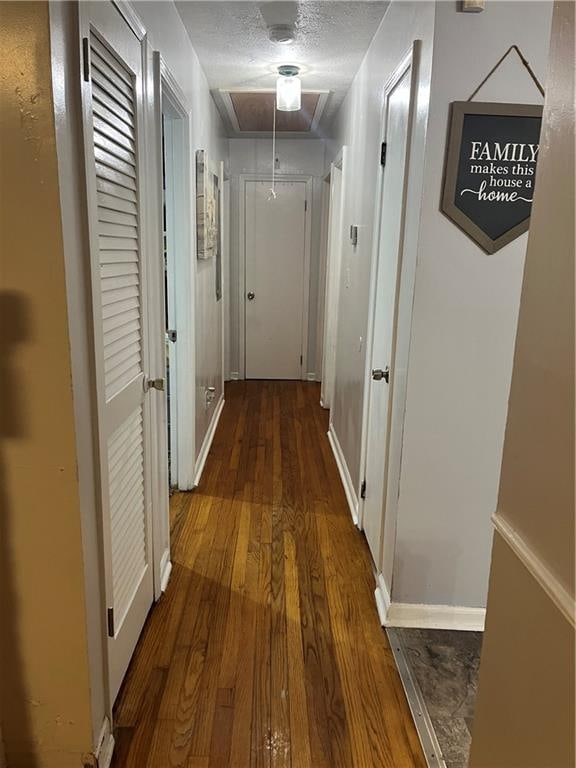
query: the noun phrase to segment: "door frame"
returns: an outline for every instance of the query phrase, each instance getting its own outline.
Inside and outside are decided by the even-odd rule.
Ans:
[[[246,182],[272,182],[271,174],[256,174],[240,174],[239,179],[239,244],[238,301],[239,355],[239,379],[245,379],[245,372],[246,328],[245,321],[246,299]],[[313,201],[313,176],[304,174],[281,174],[275,174],[275,180],[279,182],[306,182],[306,194],[307,208],[305,214],[305,241],[303,291],[302,362],[301,380],[308,380],[309,359],[308,355],[309,315],[311,240]]]
[[[391,420],[395,395],[394,388],[394,363],[396,352],[398,329],[398,317],[400,286],[405,277],[402,271],[405,243],[406,206],[410,172],[410,159],[412,151],[414,120],[417,98],[420,41],[416,40],[402,58],[383,88],[383,105],[380,132],[380,141],[384,142],[386,137],[388,114],[388,97],[407,72],[410,71],[410,101],[408,117],[405,164],[402,194],[402,209],[398,253],[398,263],[393,314],[390,371],[388,415],[385,440],[386,444],[384,474],[384,481],[381,514],[385,516],[388,480],[391,428]],[[377,180],[376,202],[371,269],[363,400],[362,431],[360,471],[360,483],[364,480],[367,466],[369,425],[370,419],[370,396],[375,314],[377,295],[377,281],[380,252],[381,216],[385,170],[385,166],[379,169]],[[386,515],[380,538],[378,562],[374,563],[379,574],[383,569],[382,556],[384,535],[393,538],[392,559],[394,555],[396,534],[396,517],[393,521]],[[358,493],[359,503],[358,513],[359,527],[363,528],[365,503],[361,493]]]
[[[316,335],[316,354],[315,369],[317,382],[322,382],[323,372],[324,350],[323,352],[325,317],[325,291],[329,241],[329,216],[331,185],[331,177],[332,167],[322,176],[320,199],[321,203],[320,246],[318,272]]]
[[[222,278],[223,346],[223,368],[224,382],[229,381],[231,377],[230,372],[230,347],[231,343],[230,310],[230,266],[231,226],[231,205],[232,185],[231,180],[225,169],[225,163],[221,162],[220,176],[222,181],[221,194],[221,235],[222,261],[221,266]]]
[[[329,410],[332,406],[336,377],[334,368],[331,378],[326,379],[327,365],[327,357],[331,348],[330,339],[334,337],[334,344],[337,337],[339,304],[340,298],[340,284],[344,239],[345,178],[348,148],[344,145],[331,163],[330,172],[330,190],[327,237],[326,262],[324,288],[324,313],[322,355],[321,406]],[[333,210],[332,197],[334,169],[340,169],[341,179],[340,199],[336,211]],[[332,217],[336,213],[338,217],[338,243],[332,243]],[[333,280],[333,274],[336,263],[338,267],[337,279]],[[333,323],[327,322],[332,317]]]
[[[156,112],[155,119],[158,138],[157,143],[160,227],[160,248],[163,248],[161,212],[162,178],[162,119],[166,102],[174,113],[173,123],[179,123],[176,138],[184,161],[174,167],[174,185],[177,192],[174,197],[175,217],[184,224],[175,234],[174,240],[175,244],[173,266],[177,275],[174,294],[177,337],[175,348],[176,385],[177,399],[176,403],[178,424],[186,427],[177,429],[177,448],[176,485],[179,490],[191,490],[194,486],[195,438],[195,335],[194,328],[195,306],[195,256],[192,238],[193,204],[191,185],[192,173],[192,158],[190,134],[191,110],[187,99],[158,51],[154,54],[154,75]]]

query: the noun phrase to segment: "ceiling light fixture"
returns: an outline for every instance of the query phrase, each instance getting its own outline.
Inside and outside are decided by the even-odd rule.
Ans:
[[[283,65],[278,68],[279,75],[276,85],[276,108],[280,111],[297,111],[301,109],[301,80],[298,76],[299,72],[299,67],[292,65]]]
[[[293,43],[295,39],[295,32],[293,27],[289,25],[285,25],[276,25],[270,26],[268,30],[269,38],[272,42],[283,45],[289,45]]]

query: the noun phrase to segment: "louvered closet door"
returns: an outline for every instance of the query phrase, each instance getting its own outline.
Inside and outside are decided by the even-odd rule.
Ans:
[[[144,389],[147,356],[145,266],[143,255],[142,132],[142,53],[141,44],[111,3],[82,3],[84,70],[84,121],[91,248],[92,291],[98,398],[99,438],[106,583],[110,693],[114,701],[153,599],[153,572],[151,558],[150,473],[148,457],[149,398]]]

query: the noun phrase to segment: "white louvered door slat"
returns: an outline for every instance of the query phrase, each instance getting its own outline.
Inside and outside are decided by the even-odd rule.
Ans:
[[[142,45],[109,2],[82,3],[84,51],[88,56],[89,70],[83,87],[85,141],[90,222],[92,292],[98,393],[99,439],[102,486],[102,504],[109,633],[108,652],[111,701],[115,699],[154,596],[151,554],[150,475],[148,442],[149,404],[145,391],[146,333],[145,268],[142,252],[142,150],[139,136],[142,124]]]

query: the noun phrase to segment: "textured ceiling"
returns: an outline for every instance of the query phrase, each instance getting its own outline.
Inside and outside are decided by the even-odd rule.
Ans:
[[[307,90],[328,90],[332,92],[324,112],[323,123],[328,122],[340,104],[379,25],[389,3],[378,0],[301,0],[295,3],[276,0],[269,2],[247,2],[243,0],[179,0],[176,5],[206,74],[211,89],[274,89],[277,66],[282,63],[293,63],[301,66],[303,87]],[[268,25],[285,23],[294,25],[297,40],[289,46],[272,43],[268,37]]]

